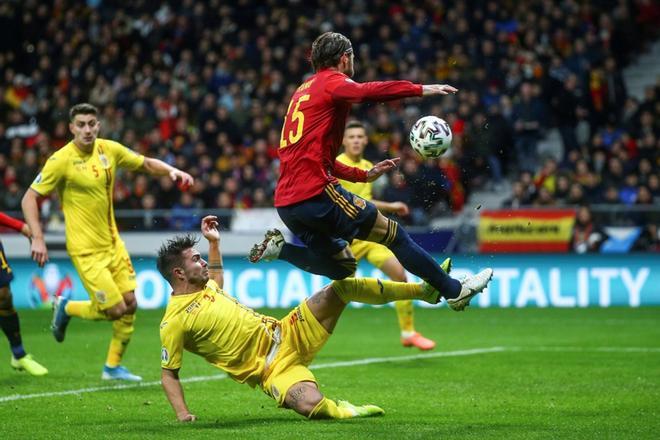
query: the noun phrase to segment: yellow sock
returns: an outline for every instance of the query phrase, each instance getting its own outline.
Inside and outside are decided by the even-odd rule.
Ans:
[[[108,351],[106,362],[106,366],[113,368],[119,366],[128,344],[130,341],[134,328],[135,315],[125,315],[117,320],[113,321],[113,334]]]
[[[346,303],[353,301],[368,304],[378,305],[401,300],[426,299],[426,295],[422,288],[421,284],[397,282],[372,278],[347,278],[342,280],[332,281],[332,287],[341,300]]]
[[[398,318],[400,329],[403,332],[414,332],[413,315],[413,304],[412,300],[407,300],[405,301],[399,301],[395,302],[395,306]]]
[[[69,301],[66,305],[65,310],[66,314],[70,316],[80,317],[80,318],[88,320],[108,320],[108,318],[105,314],[98,310],[93,306],[91,301]]]
[[[374,405],[363,405],[357,406],[345,401],[340,401],[336,402],[324,397],[308,415],[308,419],[343,419],[357,417],[369,417],[383,415],[384,410]]]
[[[324,397],[311,412],[308,417],[310,419],[341,419],[354,417],[354,413],[349,410],[345,408],[338,407],[336,403],[332,400],[331,400]]]

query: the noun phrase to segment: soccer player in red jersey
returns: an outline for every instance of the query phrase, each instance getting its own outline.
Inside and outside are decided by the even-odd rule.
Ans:
[[[9,342],[12,354],[10,365],[15,369],[19,371],[26,371],[30,374],[36,376],[42,376],[47,374],[48,370],[33,359],[31,355],[26,353],[23,346],[20,330],[20,324],[18,315],[13,306],[12,295],[9,285],[13,279],[13,275],[12,270],[6,259],[1,241],[0,244],[0,327],[5,334]],[[4,214],[0,212],[0,226],[4,226],[22,233],[25,237],[30,238],[31,234],[28,225],[21,221]]]
[[[278,258],[289,262],[304,270],[337,280],[349,277],[355,273],[357,262],[348,244],[355,238],[384,244],[390,249],[406,269],[426,281],[445,297],[451,308],[460,311],[468,305],[472,297],[484,289],[492,277],[492,268],[459,282],[447,275],[432,257],[412,240],[404,229],[392,220],[379,213],[374,204],[347,191],[339,185],[338,178],[354,182],[371,182],[397,165],[398,158],[382,161],[367,171],[339,163],[336,158],[342,143],[345,126],[352,104],[367,101],[381,102],[403,98],[457,93],[457,89],[448,85],[428,85],[414,84],[408,81],[391,81],[359,83],[352,80],[354,56],[351,41],[340,33],[327,32],[317,37],[312,46],[311,61],[315,74],[297,88],[291,99],[282,130],[279,152],[280,162],[280,175],[275,192],[275,205],[281,218],[290,230],[299,237],[306,246],[297,246],[285,242],[282,234],[276,230],[268,231],[264,240],[252,248],[249,259],[253,262]]]

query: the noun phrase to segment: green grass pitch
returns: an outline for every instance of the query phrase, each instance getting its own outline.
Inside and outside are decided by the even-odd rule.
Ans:
[[[10,370],[8,345],[2,337],[0,343],[0,414],[2,439],[167,438],[344,438],[467,438],[471,439],[598,438],[660,438],[660,308],[564,309],[471,309],[461,314],[448,310],[416,309],[417,328],[438,341],[437,349],[426,354],[400,347],[394,309],[348,309],[329,342],[313,364],[321,388],[329,397],[379,405],[387,411],[384,417],[358,420],[310,422],[290,411],[280,409],[262,392],[218,376],[221,372],[187,352],[181,372],[182,379],[212,376],[208,379],[184,383],[187,402],[199,419],[195,424],[178,424],[160,387],[158,324],[163,311],[139,311],[136,330],[124,364],[145,378],[146,386],[112,389],[100,377],[111,329],[108,323],[73,321],[64,344],[56,344],[49,332],[49,311],[20,311],[25,347],[51,370],[46,378],[35,378]],[[285,310],[269,310],[269,314],[281,318]],[[87,392],[63,393],[86,388]]]

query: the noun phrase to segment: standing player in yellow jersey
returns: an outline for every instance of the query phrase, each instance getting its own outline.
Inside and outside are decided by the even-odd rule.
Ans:
[[[378,268],[394,281],[406,282],[407,278],[405,270],[394,254],[386,246],[373,242],[355,239],[351,243],[350,247],[357,261],[365,258],[374,266]],[[373,169],[373,164],[362,157],[368,141],[365,126],[357,121],[352,121],[347,124],[344,134],[343,142],[344,152],[337,157],[337,161],[349,166],[367,170]],[[406,347],[416,347],[422,350],[432,350],[436,345],[434,341],[423,336],[414,329],[413,301],[409,300],[395,302],[401,334],[401,344]],[[394,213],[405,217],[409,212],[409,207],[401,201],[393,202],[386,202],[373,199],[371,182],[351,182],[339,179],[340,184],[351,193],[371,202],[383,213]],[[448,259],[441,265],[447,273],[452,260]]]
[[[213,365],[223,370],[237,382],[259,387],[279,404],[311,419],[339,419],[380,415],[385,412],[375,405],[354,405],[345,401],[336,402],[325,397],[319,390],[317,382],[308,366],[328,339],[344,309],[350,301],[372,304],[383,304],[394,301],[418,299],[434,304],[440,299],[440,293],[427,283],[404,283],[368,278],[346,278],[327,285],[293,310],[281,320],[260,314],[243,305],[223,291],[223,271],[216,217],[208,216],[201,221],[201,230],[209,245],[208,263],[195,248],[197,241],[193,236],[180,236],[168,241],[159,249],[157,263],[159,271],[170,284],[173,292],[160,325],[162,381],[163,387],[179,421],[193,421],[197,418],[188,410],[179,378],[184,349],[200,356]]]
[[[157,159],[145,157],[114,141],[98,138],[100,127],[97,108],[84,102],[71,107],[69,128],[74,136],[73,140],[50,156],[42,170],[24,196],[22,202],[23,213],[32,232],[32,258],[42,266],[49,259],[39,219],[38,197],[47,195],[56,190],[59,195],[65,218],[67,251],[90,297],[91,301],[74,301],[61,297],[55,298],[52,331],[57,342],[63,342],[70,318],[74,316],[90,320],[113,320],[113,332],[102,378],[138,381],[142,378],[133,374],[120,364],[134,329],[134,322],[137,305],[134,293],[136,287],[135,274],[130,258],[119,235],[114,216],[112,197],[117,168],[144,171],[152,175],[168,175],[184,189],[194,182],[191,176]]]

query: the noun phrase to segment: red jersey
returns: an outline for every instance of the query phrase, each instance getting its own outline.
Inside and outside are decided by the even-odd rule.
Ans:
[[[22,230],[24,223],[25,222],[23,222],[5,214],[1,213],[0,214],[0,226],[4,226],[10,228],[19,232]]]
[[[312,76],[298,88],[292,96],[282,130],[279,152],[280,164],[280,175],[275,192],[274,206],[279,207],[286,206],[309,199],[321,193],[326,185],[338,183],[337,178],[355,182],[364,182],[367,178],[367,171],[344,165],[336,160],[342,141],[345,127],[352,103],[367,101],[376,101],[380,102],[409,97],[422,96],[422,85],[412,83],[408,81],[392,81],[357,83],[344,74],[332,69],[324,69]]]

